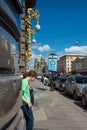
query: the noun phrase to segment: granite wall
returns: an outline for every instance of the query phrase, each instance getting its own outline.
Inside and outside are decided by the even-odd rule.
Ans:
[[[9,121],[13,118],[20,109],[21,103],[21,77],[16,75],[15,76],[11,75],[9,76],[3,76],[5,77],[1,76],[0,79],[0,128],[1,128]]]

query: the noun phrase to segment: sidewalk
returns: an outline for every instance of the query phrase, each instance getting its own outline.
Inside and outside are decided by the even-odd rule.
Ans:
[[[34,112],[35,122],[34,126],[34,130],[87,130],[87,112],[83,112],[83,109],[82,109],[74,104],[71,100],[67,98],[63,95],[56,91],[49,91],[49,88],[46,90],[43,89],[43,84],[41,82],[37,81],[33,84],[33,85],[35,89],[35,97]]]

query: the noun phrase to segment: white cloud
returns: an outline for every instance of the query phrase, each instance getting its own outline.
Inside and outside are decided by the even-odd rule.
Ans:
[[[87,46],[72,46],[69,48],[65,48],[65,53],[68,54],[87,54]]]
[[[38,45],[36,44],[32,46],[32,49],[37,49],[38,47]]]
[[[74,54],[83,55],[87,55],[87,46],[72,46],[69,48],[65,48],[65,50],[57,53],[58,56],[60,57],[66,54]]]
[[[32,49],[37,49],[43,44],[41,43],[36,43],[32,45]]]
[[[47,45],[41,46],[37,49],[41,52],[50,51],[51,49],[51,47],[50,46],[46,44]]]

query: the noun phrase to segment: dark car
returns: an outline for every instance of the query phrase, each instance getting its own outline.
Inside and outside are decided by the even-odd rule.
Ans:
[[[55,79],[55,87],[60,91],[64,91],[65,87],[65,82],[67,77],[64,77],[63,76],[59,77],[56,81]]]
[[[58,78],[58,76],[56,75],[51,75],[49,78],[49,85],[51,85],[53,83],[55,87],[55,80],[59,79]]]
[[[56,75],[51,75],[49,79],[49,82],[50,90],[54,90],[55,88],[55,80],[59,77]]]

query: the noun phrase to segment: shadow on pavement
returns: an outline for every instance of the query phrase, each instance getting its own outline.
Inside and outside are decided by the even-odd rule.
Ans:
[[[87,112],[87,107],[83,107],[81,103],[81,101],[75,101],[74,104],[78,106],[84,110],[84,112]]]
[[[43,88],[38,88],[36,89],[45,91],[47,89]]]
[[[67,94],[67,95],[63,92],[58,92],[65,97],[71,99],[69,100],[74,100],[72,95]]]
[[[33,130],[48,130],[48,127],[47,129],[45,128],[33,128]]]
[[[73,98],[73,96],[69,95],[65,95],[65,93],[63,92],[59,92],[60,94],[67,98],[68,98],[73,101],[73,103],[84,110],[84,112],[87,112],[87,107],[83,107],[83,106],[80,99],[79,98],[76,102]]]

